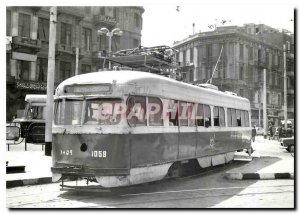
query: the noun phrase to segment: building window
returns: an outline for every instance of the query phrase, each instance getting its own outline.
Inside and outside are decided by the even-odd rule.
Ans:
[[[31,62],[27,61],[20,60],[18,64],[19,75],[19,79],[24,80],[29,80],[30,78],[30,63]]]
[[[48,59],[46,58],[39,58],[38,61],[38,67],[37,71],[38,69],[37,75],[38,73],[37,78],[38,81],[43,81],[43,82],[47,81],[47,75],[48,63]]]
[[[92,72],[91,71],[91,65],[86,64],[82,64],[81,67],[82,72],[81,73],[83,74]]]
[[[11,11],[7,10],[6,13],[6,34],[7,36],[11,36]]]
[[[239,56],[241,60],[244,58],[244,46],[245,45],[241,44],[239,46]]]
[[[26,14],[20,13],[19,12],[18,27],[18,35],[22,37],[25,37],[30,38],[31,19],[31,16]]]
[[[242,89],[240,89],[240,96],[243,97],[244,97],[244,90]]]
[[[138,27],[139,29],[140,25],[140,19],[139,14],[135,13],[134,16],[134,21],[135,27]]]
[[[105,15],[105,7],[101,7],[100,10],[100,15]]]
[[[82,40],[81,38],[82,44],[82,48],[87,51],[91,51],[91,41],[92,33],[91,29],[85,28],[83,28],[82,31]]]
[[[60,80],[62,81],[72,76],[71,69],[71,62],[69,62],[61,61],[60,64]]]
[[[99,38],[99,51],[107,50],[108,49],[108,45],[106,35],[100,35]]]
[[[118,13],[118,9],[119,8],[115,7],[113,9],[113,17],[118,21],[119,20]]]
[[[72,28],[71,24],[63,23],[61,23],[61,44],[68,45],[66,46],[71,46],[71,32]]]
[[[48,19],[40,18],[38,20],[38,39],[45,41],[49,41],[49,21]]]
[[[195,61],[192,59],[194,59],[194,55],[193,48],[190,48],[190,62],[191,62]]]
[[[267,93],[267,101],[266,99],[268,105],[269,103],[270,105],[270,95],[271,94]]]
[[[194,70],[192,69],[191,68],[189,72],[190,72],[189,78],[190,77],[189,81],[192,82],[194,81]]]
[[[278,104],[280,107],[281,103],[281,96],[282,95],[278,94]]]
[[[133,46],[134,48],[139,46],[140,44],[139,40],[137,39],[133,39]]]
[[[186,64],[186,50],[183,50],[183,66],[187,65]]]
[[[244,80],[244,64],[240,64],[239,69],[239,78],[240,80]]]
[[[91,7],[84,7],[84,12],[87,14],[91,14]]]
[[[112,52],[115,52],[120,49],[120,36],[116,36],[112,37]],[[139,43],[138,40],[137,43]]]
[[[248,52],[249,50],[249,60],[253,60],[253,47],[249,47]]]

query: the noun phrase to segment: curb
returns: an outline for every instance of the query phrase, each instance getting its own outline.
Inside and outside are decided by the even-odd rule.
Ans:
[[[30,185],[47,184],[52,183],[52,177],[41,177],[43,178],[30,179],[18,180],[14,180],[6,181],[6,188],[10,188],[14,187]]]
[[[280,179],[294,179],[294,173],[225,173],[224,177],[228,179],[235,180],[251,180],[249,179],[256,180],[263,180]]]

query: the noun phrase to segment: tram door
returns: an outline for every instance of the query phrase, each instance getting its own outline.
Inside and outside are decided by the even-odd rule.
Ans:
[[[179,145],[179,150],[178,155],[179,155],[178,159],[185,158],[191,158],[195,157],[195,151],[197,140],[197,130],[195,116],[193,113],[194,104],[193,103],[183,102],[180,101],[178,110],[179,116],[179,129],[178,133]]]

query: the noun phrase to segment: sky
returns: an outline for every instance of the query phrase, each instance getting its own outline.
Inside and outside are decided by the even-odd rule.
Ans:
[[[294,33],[294,10],[297,6],[295,1],[278,1],[274,0],[269,2],[252,0],[253,1],[222,1],[212,0],[210,1],[179,1],[160,3],[144,4],[143,6],[145,10],[143,17],[142,46],[150,46],[165,45],[172,46],[174,41],[179,41],[193,34],[193,22],[195,25],[194,29],[196,33],[201,32],[211,31],[208,27],[209,25],[226,26],[236,25],[241,26],[246,23],[264,24],[277,29],[286,29]],[[227,20],[224,25],[221,24],[221,20]]]

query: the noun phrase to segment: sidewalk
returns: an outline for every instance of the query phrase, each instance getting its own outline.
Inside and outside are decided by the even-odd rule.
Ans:
[[[12,187],[37,184],[50,183],[52,182],[51,165],[52,167],[52,157],[46,156],[44,155],[44,151],[7,151],[5,156],[6,161],[8,161],[8,166],[25,166],[25,173],[18,173],[6,174],[6,184],[7,188]]]
[[[252,161],[250,161],[249,157],[246,153],[236,152],[235,160],[237,161],[240,159],[248,160],[248,163],[242,166],[226,172],[225,177],[229,179],[267,179],[290,178],[294,178],[294,157],[279,145],[281,144],[277,141],[264,139],[260,135],[253,144],[253,149],[255,150],[252,155]],[[24,145],[21,144],[11,149],[11,151],[6,151],[6,161],[8,161],[8,166],[16,166],[21,165],[25,166],[25,173],[6,174],[6,182],[7,188],[12,187],[28,185],[50,183],[52,182],[51,174],[52,158],[53,157],[45,156],[40,145],[35,147],[31,145],[31,151],[24,151]]]
[[[280,142],[275,140],[271,140],[265,139],[262,136],[258,136],[253,144],[254,151],[252,154],[252,161],[245,165],[241,167],[236,168],[226,172],[225,177],[229,179],[239,180],[250,179],[294,179],[294,157],[292,153],[287,152],[284,148],[280,146]]]

